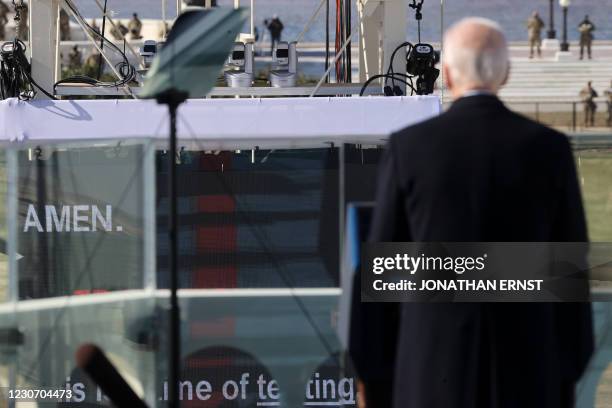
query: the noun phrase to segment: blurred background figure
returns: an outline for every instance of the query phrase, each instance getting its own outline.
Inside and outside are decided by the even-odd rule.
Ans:
[[[541,32],[545,25],[545,24],[536,11],[534,11],[532,15],[528,20],[527,24],[530,49],[530,54],[529,58],[533,58],[534,54],[534,48],[536,48],[538,57],[541,57]]]
[[[77,45],[74,45],[69,55],[69,69],[73,70],[78,69],[80,69],[82,65],[82,54]]]
[[[128,24],[128,28],[130,35],[130,39],[133,40],[137,40],[142,38],[141,33],[142,27],[142,23],[140,19],[138,18],[138,14],[134,13],[132,18],[129,22]]]
[[[612,127],[612,80],[610,83],[610,87],[604,91],[604,95],[606,96],[607,100],[606,99],[607,107],[607,125],[608,127]]]
[[[99,66],[101,66],[100,72],[104,72],[104,62],[102,56],[97,49],[94,49],[91,54],[87,58],[83,66],[84,75],[95,78],[97,77],[97,73],[99,69]]]
[[[115,40],[120,41],[122,41],[125,37],[129,31],[129,29],[124,25],[120,22],[116,22],[116,26],[111,29],[111,34]]]
[[[165,39],[170,30],[168,22],[162,22],[162,23],[159,27],[158,35],[160,39]]]
[[[8,21],[9,8],[8,7],[4,2],[0,2],[0,40],[5,40],[6,38],[5,28]]]
[[[29,37],[29,28],[28,23],[29,19],[28,15],[29,11],[28,6],[20,3],[16,8],[18,12],[19,18],[17,32],[17,38],[23,41],[27,41]]]
[[[589,20],[589,16],[587,14],[583,21],[579,25],[578,29],[580,34],[580,59],[583,60],[584,50],[585,46],[587,50],[588,58],[591,59],[592,57],[591,50],[592,42],[594,38],[593,31],[595,31],[595,27],[593,23]]]
[[[271,37],[271,54],[273,54],[276,47],[281,40],[283,30],[284,26],[277,14],[270,20],[265,19],[264,23],[270,33]]]
[[[581,90],[579,95],[583,103],[584,107],[584,127],[594,126],[595,119],[595,115],[597,108],[597,106],[594,100],[598,95],[592,86],[592,82],[590,80],[585,87]]]
[[[67,12],[62,8],[60,10],[60,15],[59,19],[60,23],[60,37],[61,41],[70,41],[71,39],[70,24],[70,20]]]
[[[101,34],[99,26],[98,27],[96,19],[93,19],[91,23],[91,27],[96,33]]]

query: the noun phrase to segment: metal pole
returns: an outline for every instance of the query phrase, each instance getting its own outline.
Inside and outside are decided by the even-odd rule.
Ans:
[[[182,0],[176,0],[176,6],[177,16],[181,14],[182,10]]]
[[[107,4],[108,0],[105,0],[103,10],[102,26],[101,31],[102,37],[100,40],[100,49],[104,49],[104,38],[106,26]],[[100,55],[98,63],[98,66],[97,79],[100,80],[102,73],[102,56]]]
[[[187,98],[187,94],[175,89],[169,89],[156,97],[157,103],[168,105],[170,120],[170,130],[168,164],[168,187],[169,221],[168,229],[169,245],[169,272],[170,278],[169,323],[170,327],[169,346],[169,382],[168,386],[169,394],[168,408],[180,408],[179,391],[179,386],[181,363],[180,310],[178,300],[178,243],[177,168],[177,109]]]
[[[330,37],[329,34],[330,15],[329,8],[329,0],[326,0],[326,13],[325,22],[326,26],[325,49],[325,66],[326,72],[329,67],[329,49],[330,51],[329,42]],[[330,78],[328,74],[324,82],[329,83]]]
[[[162,12],[163,28],[162,33],[163,31],[163,38],[165,38],[167,34],[166,23],[167,25],[167,0],[162,0],[161,2],[162,8]]]
[[[568,7],[563,7],[563,34],[561,46],[561,51],[569,51],[569,45],[567,39],[567,19]]]
[[[176,120],[178,104],[169,103],[170,123],[169,177],[169,211],[170,223],[169,227],[170,269],[170,324],[171,328],[170,335],[170,352],[171,356],[170,367],[170,376],[171,384],[169,388],[170,392],[170,408],[179,408],[178,391],[178,382],[180,378],[180,316],[177,295],[178,284],[177,253],[178,247],[177,224],[176,158],[177,147]]]
[[[251,0],[250,5],[251,12],[250,15],[250,21],[251,33],[250,33],[253,40],[254,42],[255,40],[255,8],[254,10],[255,4],[255,0]]]
[[[360,25],[355,23],[347,39],[336,55],[332,62],[326,71],[320,79],[317,84],[310,93],[309,97],[314,97],[332,70],[335,66],[336,62],[338,61],[345,51],[347,47],[350,43],[352,37],[355,31]]]
[[[549,29],[547,32],[547,38],[550,39],[555,39],[556,37],[556,32],[554,26],[554,0],[549,0]]]

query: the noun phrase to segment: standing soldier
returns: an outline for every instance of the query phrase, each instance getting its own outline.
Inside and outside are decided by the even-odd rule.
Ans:
[[[91,26],[92,30],[96,33],[101,35],[100,28],[97,24],[97,23],[96,19],[92,19]]]
[[[96,78],[99,67],[100,66],[103,73],[104,71],[104,67],[105,63],[102,56],[98,50],[94,49],[91,54],[87,58],[83,66],[85,75]]]
[[[593,23],[589,20],[589,16],[586,15],[583,21],[579,24],[578,28],[580,33],[580,59],[583,59],[584,50],[585,46],[587,48],[588,58],[591,59],[591,50],[592,42],[594,38],[593,31],[595,31],[595,27]]]
[[[271,37],[271,52],[273,56],[275,48],[281,40],[282,33],[284,26],[277,14],[270,20],[265,19],[264,23],[267,27],[270,33]]]
[[[8,14],[10,10],[9,9],[7,5],[2,1],[0,1],[0,40],[5,40],[6,38],[5,28],[8,21]]]
[[[612,82],[611,80],[610,87],[603,93],[606,95],[607,99],[606,103],[607,103],[608,116],[607,117],[607,125],[608,127],[612,127]]]
[[[527,24],[529,40],[530,50],[530,54],[529,58],[533,58],[534,52],[534,46],[537,50],[538,57],[541,57],[541,30],[544,28],[545,24],[537,12],[534,11],[532,15],[528,20]]]
[[[72,50],[69,55],[69,69],[75,70],[80,68],[82,63],[82,55],[77,45],[74,45]]]
[[[133,13],[133,18],[129,21],[128,26],[128,27],[130,34],[130,39],[134,40],[141,39],[142,22],[141,21],[138,17],[137,13]]]
[[[121,42],[129,31],[128,28],[119,21],[116,24],[111,30],[110,32],[114,39]]]
[[[581,90],[579,95],[584,105],[584,127],[594,126],[595,119],[595,115],[597,108],[597,106],[594,100],[598,95],[596,91],[593,89],[591,80],[589,81],[586,87]]]
[[[18,6],[19,19],[18,24],[17,37],[23,41],[27,41],[29,36],[28,17],[28,7],[26,3],[22,3]]]
[[[60,25],[60,37],[61,41],[70,41],[71,39],[70,24],[70,20],[68,15],[66,11],[62,8],[60,10],[60,19],[59,17]]]

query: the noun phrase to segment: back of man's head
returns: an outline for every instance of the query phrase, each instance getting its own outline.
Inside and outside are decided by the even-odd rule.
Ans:
[[[455,24],[447,30],[444,37],[443,66],[447,85],[454,97],[459,97],[468,91],[478,90],[496,93],[505,83],[508,77],[510,65],[507,43],[504,35],[499,25],[491,20],[475,17],[471,17],[462,20]]]

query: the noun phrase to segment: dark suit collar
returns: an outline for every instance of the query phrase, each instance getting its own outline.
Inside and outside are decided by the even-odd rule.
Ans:
[[[505,106],[497,96],[493,94],[484,93],[474,94],[476,95],[465,96],[460,98],[454,101],[450,107],[448,111],[454,111],[459,109],[472,108],[505,109]]]

